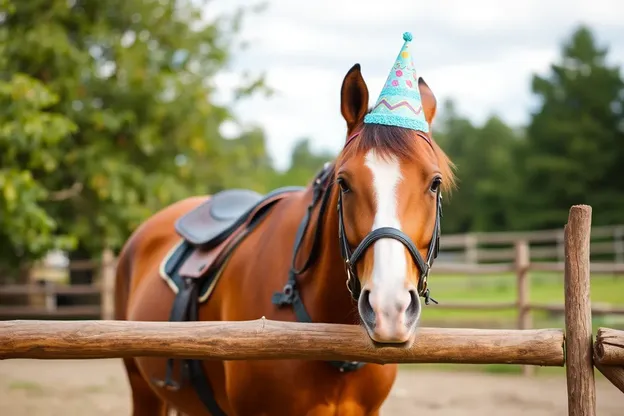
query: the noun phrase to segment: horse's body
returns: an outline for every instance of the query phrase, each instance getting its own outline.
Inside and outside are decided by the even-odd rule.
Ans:
[[[208,362],[204,364],[219,405],[229,415],[374,415],[391,389],[397,370],[395,365],[369,364],[354,373],[342,373],[324,362],[287,360]],[[296,321],[292,308],[276,308],[271,303],[272,293],[281,291],[290,265],[290,257],[297,227],[311,198],[310,188],[303,192],[296,192],[282,200],[252,234],[247,237],[235,251],[208,302],[201,305],[199,315],[200,321],[228,321],[257,319],[263,316],[270,320]],[[203,196],[184,200],[166,208],[149,219],[130,238],[120,257],[117,280],[118,319],[142,321],[167,321],[175,296],[159,276],[159,263],[180,238],[173,229],[175,220],[204,201]],[[314,322],[357,324],[357,314],[347,291],[336,239],[334,245],[329,238],[319,263],[301,287],[301,296]],[[188,386],[175,393],[149,386],[147,380],[164,378],[166,358],[136,358],[124,360],[132,388],[135,415],[156,415],[165,400],[189,416],[208,414],[192,389]],[[337,235],[336,210],[328,210],[324,232],[328,235]]]
[[[314,252],[314,263],[297,278],[297,288],[311,321],[325,323],[364,324],[372,341],[371,348],[383,344],[401,348],[412,344],[420,312],[419,295],[427,297],[426,276],[431,262],[437,252],[441,178],[450,187],[453,181],[450,162],[426,132],[381,125],[362,127],[368,107],[368,91],[356,64],[343,81],[341,111],[347,123],[347,145],[331,166],[323,203],[315,204],[297,258],[297,268]],[[202,364],[219,406],[228,416],[279,415],[377,415],[393,384],[397,371],[397,365],[367,364],[357,370],[343,372],[326,362],[299,360],[269,360],[265,361],[207,361]],[[208,300],[199,307],[197,317],[201,321],[236,321],[262,318],[285,321],[297,321],[293,306],[279,307],[272,303],[273,294],[282,290],[289,274],[298,229],[315,194],[314,181],[302,190],[284,196],[234,250]],[[134,232],[120,253],[116,284],[116,319],[143,321],[168,321],[175,295],[159,275],[159,266],[171,248],[181,240],[173,223],[210,197],[192,197],[174,204],[153,215]],[[189,415],[209,415],[197,394],[187,383],[178,391],[171,391],[152,382],[165,378],[166,358],[135,358],[124,360],[132,390],[134,416],[162,415],[167,404]],[[435,98],[424,82],[414,74],[414,85],[408,79],[407,85],[420,93],[417,102],[409,104],[415,119],[430,123],[435,113]],[[318,248],[314,244],[316,230],[321,230]]]

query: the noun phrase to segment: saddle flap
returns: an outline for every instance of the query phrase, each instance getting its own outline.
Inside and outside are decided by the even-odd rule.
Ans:
[[[203,203],[177,220],[175,224],[176,232],[191,244],[199,246],[215,246],[223,242],[233,229],[239,226],[238,222],[244,221],[247,213],[263,198],[261,194],[250,190],[240,189],[233,189],[219,192]]]
[[[211,249],[207,249],[199,248],[195,249],[181,266],[179,270],[180,276],[197,279],[203,277],[219,255],[220,255],[229,241],[229,238],[217,246]]]

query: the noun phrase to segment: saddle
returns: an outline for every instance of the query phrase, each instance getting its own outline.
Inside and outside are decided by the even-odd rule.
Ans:
[[[177,295],[181,294],[191,278],[199,290],[198,294],[200,303],[206,301],[216,282],[215,273],[220,270],[235,247],[259,223],[276,203],[292,192],[299,191],[303,187],[283,187],[264,195],[251,190],[241,189],[234,189],[221,191],[191,211],[180,217],[175,224],[175,229],[181,239],[163,260],[160,267],[160,275]]]
[[[206,301],[212,292],[227,261],[237,247],[244,239],[259,224],[279,201],[294,192],[303,190],[303,187],[292,186],[277,189],[265,195],[247,189],[234,189],[221,191],[191,211],[178,218],[174,226],[181,239],[161,262],[160,275],[176,295],[168,321],[177,322],[198,320],[199,304]],[[155,379],[151,381],[158,386],[171,390],[179,390],[182,379],[188,378],[202,401],[213,415],[223,415],[222,411],[217,406],[209,384],[199,360],[182,360],[181,379],[179,383],[173,380],[173,359],[168,359],[164,380]]]

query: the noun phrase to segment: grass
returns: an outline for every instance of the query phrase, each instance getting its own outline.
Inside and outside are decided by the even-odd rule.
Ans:
[[[501,275],[479,276],[453,275],[432,275],[429,280],[429,286],[435,299],[441,303],[452,303],[456,302],[485,304],[516,301],[517,295],[516,278],[513,273]],[[439,309],[433,304],[424,307],[422,318],[422,326],[490,328],[517,328],[517,308],[496,311]],[[563,274],[532,272],[530,276],[530,302],[564,304]],[[591,284],[591,298],[593,304],[606,304],[624,307],[624,276],[594,275]],[[500,374],[522,374],[522,366],[501,364],[481,365],[447,364],[404,364],[401,368],[417,371],[425,370],[446,371],[476,371]],[[532,311],[533,328],[564,328],[564,313],[556,314],[540,311]],[[594,333],[600,325],[624,329],[624,316],[595,316],[593,318]],[[565,376],[565,367],[538,367],[536,371],[537,375],[556,375]],[[596,370],[596,378],[602,378],[601,374]]]
[[[433,297],[441,303],[466,302],[482,304],[504,302],[514,302],[517,297],[516,279],[513,273],[502,275],[480,276],[452,275],[431,275],[429,282]],[[424,308],[422,319],[425,326],[441,326],[500,327],[515,328],[518,313],[516,307],[498,311],[437,309],[434,304]],[[563,304],[564,298],[563,275],[555,273],[530,273],[530,302]],[[624,277],[605,275],[592,276],[591,297],[594,304],[606,304],[624,306]],[[535,327],[563,327],[563,314],[555,314],[543,311],[533,311],[532,315]],[[594,325],[606,325],[617,327],[624,325],[624,318],[611,316],[604,317],[594,316]]]
[[[43,391],[42,386],[34,382],[26,381],[14,381],[9,384],[8,387],[9,390],[20,390],[32,393],[42,393]]]

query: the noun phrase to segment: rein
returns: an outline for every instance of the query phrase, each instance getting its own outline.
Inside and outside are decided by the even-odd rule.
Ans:
[[[313,197],[299,226],[296,234],[291,266],[286,283],[281,292],[274,292],[271,302],[279,307],[291,304],[299,322],[311,323],[312,321],[300,297],[296,278],[309,269],[313,262],[318,257],[322,231],[320,224],[325,215],[333,182],[334,166],[326,162],[323,168],[316,176],[313,183]],[[357,247],[352,251],[345,233],[343,214],[342,190],[338,190],[338,198],[337,209],[338,213],[339,245],[347,276],[346,285],[353,300],[358,301],[361,291],[361,285],[357,275],[356,264],[362,257],[365,251],[376,241],[383,238],[392,238],[402,243],[410,253],[420,272],[420,276],[418,284],[418,295],[425,299],[425,304],[429,305],[430,301],[438,303],[435,299],[431,298],[427,282],[431,267],[439,252],[441,218],[442,214],[442,197],[439,188],[436,194],[436,214],[433,234],[430,242],[426,259],[424,259],[410,237],[400,230],[393,227],[382,227],[374,230],[367,234]],[[321,203],[317,219],[317,224],[310,254],[302,267],[297,270],[296,261],[300,248],[309,226],[312,212],[320,200]],[[328,363],[342,371],[353,371],[362,367],[365,363],[355,362],[332,361]],[[346,140],[345,147],[356,137],[360,134],[359,130]],[[431,145],[430,139],[422,134],[417,134],[421,137]]]

